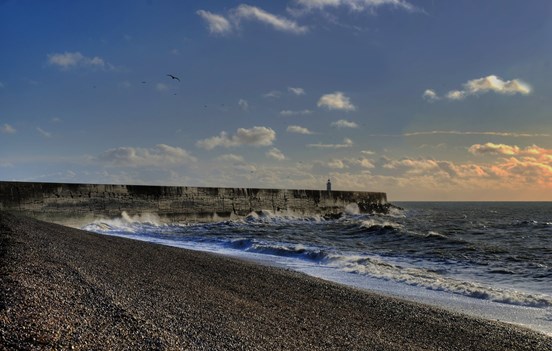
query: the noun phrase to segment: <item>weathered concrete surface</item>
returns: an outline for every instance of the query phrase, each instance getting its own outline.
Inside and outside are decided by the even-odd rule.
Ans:
[[[274,213],[291,212],[302,215],[336,215],[344,211],[349,204],[357,204],[361,212],[382,212],[388,208],[386,194],[381,192],[365,192],[310,190],[264,189],[246,188],[224,188],[124,185],[43,183],[27,182],[0,182],[0,210],[7,210],[54,222],[58,222],[85,217],[91,218],[119,217],[124,210],[128,215],[154,214],[172,221],[187,222],[202,222],[246,216],[253,211],[269,210]]]

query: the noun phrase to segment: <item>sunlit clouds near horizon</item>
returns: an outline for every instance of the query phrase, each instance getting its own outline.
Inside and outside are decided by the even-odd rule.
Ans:
[[[290,0],[279,2],[185,2],[169,1],[78,2],[33,2],[31,7],[16,1],[0,2],[0,26],[4,49],[0,59],[0,180],[278,188],[323,189],[329,177],[335,190],[386,191],[390,200],[487,201],[552,201],[552,94],[550,37],[552,2],[537,0],[530,6],[518,1],[491,0],[476,6],[466,2],[427,2],[419,0]]]

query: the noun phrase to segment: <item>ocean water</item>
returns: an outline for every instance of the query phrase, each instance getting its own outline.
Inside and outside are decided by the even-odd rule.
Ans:
[[[360,288],[431,304],[485,318],[499,320],[522,325],[552,335],[552,203],[410,203],[396,203],[404,209],[394,209],[388,214],[358,214],[358,209],[351,205],[340,219],[326,220],[319,217],[296,216],[292,213],[274,215],[269,210],[251,214],[243,219],[202,224],[169,223],[158,217],[146,214],[132,217],[123,212],[119,219],[97,220],[84,226],[85,230],[191,249],[220,253],[293,269],[315,276]]]

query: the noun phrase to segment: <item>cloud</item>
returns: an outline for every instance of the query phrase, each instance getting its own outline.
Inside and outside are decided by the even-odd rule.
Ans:
[[[222,161],[229,161],[242,163],[244,160],[243,156],[234,154],[225,154],[218,157],[217,156],[217,160]]]
[[[278,149],[277,148],[273,148],[271,149],[265,153],[266,156],[273,159],[281,161],[286,159],[285,155]]]
[[[315,133],[304,127],[303,127],[296,125],[291,125],[287,127],[287,132],[292,133],[308,135],[316,134]]]
[[[235,29],[239,27],[241,22],[245,20],[259,22],[267,25],[276,30],[296,34],[303,34],[308,31],[308,27],[300,25],[294,21],[281,16],[275,15],[257,7],[244,4],[237,6],[229,11],[228,17],[203,10],[196,11],[196,14],[202,18],[206,23],[210,33],[217,35],[225,35],[230,33]]]
[[[471,153],[475,155],[489,154],[498,155],[505,155],[509,156],[516,155],[533,156],[552,155],[552,150],[541,148],[536,145],[529,146],[523,149],[522,149],[515,145],[511,146],[506,144],[496,144],[490,142],[483,144],[474,144],[467,150]]]
[[[463,84],[463,89],[459,90],[451,90],[444,96],[450,100],[462,100],[469,96],[485,94],[485,93],[492,92],[503,95],[516,95],[514,94],[528,95],[533,91],[529,84],[518,79],[505,80],[495,75],[490,75],[485,77],[470,80]],[[430,102],[440,99],[437,94],[433,89],[428,89],[423,93],[423,98]]]
[[[455,131],[453,130],[449,131],[437,130],[435,131],[428,131],[410,132],[399,134],[394,135],[390,134],[370,135],[371,136],[403,136],[408,137],[415,136],[438,135],[487,135],[491,136],[514,137],[518,138],[525,137],[550,137],[552,134],[540,133],[534,133],[512,132],[485,131],[472,131]]]
[[[0,132],[1,132],[5,134],[15,134],[17,130],[10,125],[6,123],[2,126],[0,126]]]
[[[371,11],[382,6],[388,6],[409,11],[414,11],[418,9],[415,6],[404,0],[295,0],[295,3],[305,10],[307,11],[316,10],[323,10],[327,8],[332,8],[345,7],[354,12]]]
[[[342,144],[324,144],[320,143],[314,144],[307,144],[307,147],[316,148],[335,149],[348,148],[353,146],[353,143],[351,139],[345,138]]]
[[[268,98],[279,98],[281,96],[281,92],[276,90],[272,90],[274,91],[271,91],[262,95],[263,97]]]
[[[362,153],[360,154],[371,155],[375,155],[375,152],[368,150],[364,150],[360,151]]]
[[[280,114],[284,116],[302,115],[306,115],[314,113],[312,112],[314,111],[307,109],[303,110],[296,111],[290,110],[284,110],[280,111]]]
[[[39,127],[36,128],[36,129],[43,137],[47,138],[51,138],[52,136],[52,134],[51,133],[44,130]]]
[[[292,87],[288,87],[288,91],[298,96],[303,95],[305,94],[305,90],[303,88],[295,87],[297,88]]]
[[[69,70],[69,69],[82,67],[83,68],[99,68],[103,69],[110,68],[114,68],[110,64],[106,63],[103,59],[97,56],[93,57],[87,57],[83,55],[79,52],[66,52],[62,53],[56,53],[47,55],[48,59],[48,63],[51,65],[57,66],[63,70]]]
[[[180,165],[198,161],[185,149],[164,144],[159,144],[152,148],[121,147],[109,149],[98,156],[97,160],[117,166],[127,166],[131,167],[150,166],[161,167],[171,165]]]
[[[242,145],[261,146],[270,146],[276,138],[276,134],[275,131],[267,127],[258,127],[256,126],[249,129],[241,128],[237,129],[236,135],[230,136],[225,132],[221,132],[220,135],[198,141],[196,145],[207,150],[215,149],[214,148],[219,146],[228,148],[229,147],[234,147]]]
[[[339,128],[358,128],[358,125],[354,122],[342,119],[331,123],[331,127],[332,126]]]
[[[294,21],[270,13],[257,7],[244,4],[242,4],[231,11],[232,16],[237,26],[243,20],[251,20],[260,22],[268,25],[279,31],[287,32],[295,34],[302,34],[308,32],[308,27],[299,25]]]
[[[323,95],[319,100],[317,104],[318,107],[324,107],[330,110],[336,110],[353,111],[357,108],[350,102],[350,98],[346,96],[341,92],[333,92],[335,93],[327,94]]]
[[[210,33],[219,35],[223,35],[232,32],[232,26],[230,22],[223,16],[216,14],[203,10],[199,10],[195,13],[198,15],[206,22]]]
[[[238,101],[238,105],[243,111],[247,111],[249,109],[249,105],[247,101],[243,99],[241,99]]]
[[[426,100],[430,102],[432,102],[440,99],[434,90],[428,89],[426,89],[423,94],[422,97]]]

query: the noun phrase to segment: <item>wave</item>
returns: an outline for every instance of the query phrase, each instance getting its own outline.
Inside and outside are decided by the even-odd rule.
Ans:
[[[502,289],[471,281],[466,281],[445,277],[435,270],[426,269],[417,267],[405,266],[398,264],[394,264],[376,257],[361,256],[330,255],[323,260],[329,266],[334,267],[349,273],[359,274],[368,276],[425,288],[432,290],[441,291],[502,303],[532,307],[552,307],[552,296],[541,294],[531,293],[508,289]]]
[[[465,281],[445,275],[451,271],[445,264],[435,269],[435,265],[421,262],[414,263],[408,256],[379,256],[365,246],[358,246],[367,251],[360,252],[345,246],[337,247],[342,239],[357,243],[369,236],[395,243],[398,237],[408,241],[409,247],[424,248],[422,241],[430,240],[442,247],[447,247],[458,242],[454,250],[460,250],[466,247],[465,243],[434,230],[427,230],[412,231],[391,216],[357,214],[353,208],[350,213],[334,220],[326,220],[318,216],[303,216],[293,213],[274,213],[270,211],[253,212],[244,218],[211,223],[186,224],[170,223],[156,215],[146,214],[130,216],[124,211],[119,218],[97,220],[83,227],[83,229],[100,233],[119,235],[157,242],[158,239],[181,243],[188,247],[214,251],[222,249],[228,249],[243,253],[250,253],[290,258],[338,270],[346,274],[356,274],[420,287],[509,304],[536,307],[552,307],[552,296],[508,289],[472,281]],[[488,272],[498,275],[514,274],[505,269]]]

